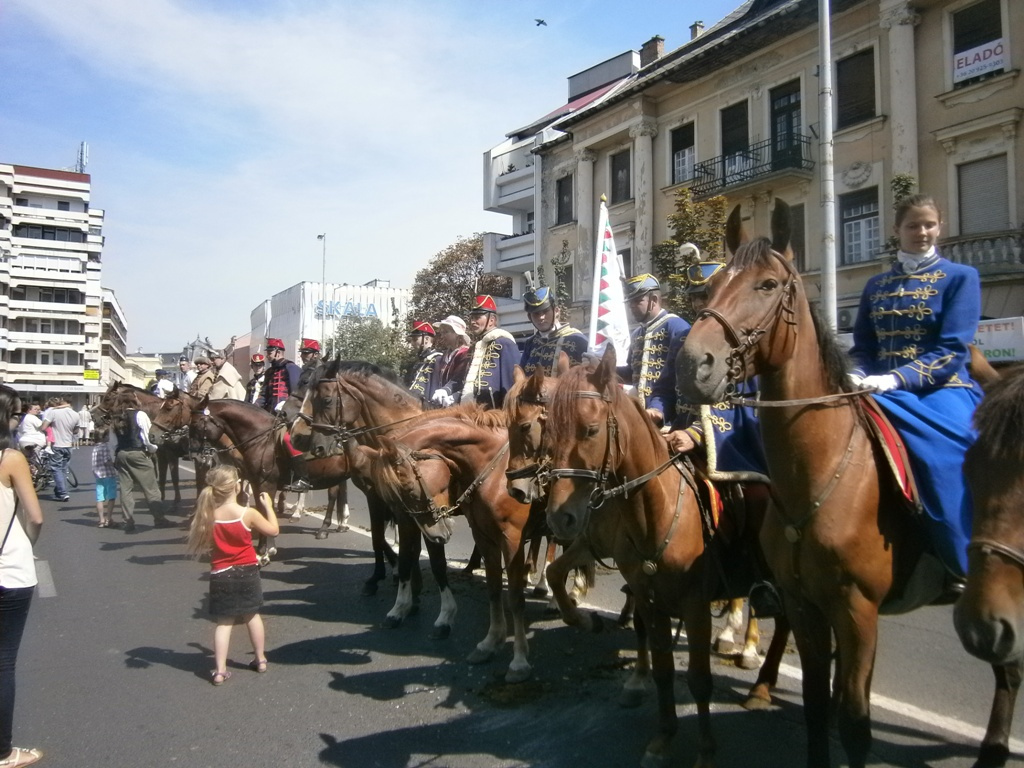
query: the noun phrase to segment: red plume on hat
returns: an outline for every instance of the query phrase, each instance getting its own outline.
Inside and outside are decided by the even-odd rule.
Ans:
[[[412,329],[409,333],[410,336],[415,335],[425,335],[433,337],[436,335],[433,327],[429,322],[423,321],[417,321],[413,323]]]
[[[284,350],[285,346],[282,340],[278,338],[268,338],[266,341],[266,347],[268,350],[274,348]]]
[[[303,338],[301,342],[300,351],[313,351],[319,353],[321,350],[319,342],[313,339]]]
[[[491,295],[477,295],[473,307],[470,311],[470,314],[488,312],[496,314],[498,310],[495,301]]]

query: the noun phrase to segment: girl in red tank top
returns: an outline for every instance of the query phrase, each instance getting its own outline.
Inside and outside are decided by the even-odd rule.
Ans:
[[[267,511],[266,519],[256,508],[240,506],[236,499],[242,487],[235,467],[220,465],[210,470],[206,479],[208,484],[200,493],[188,540],[188,548],[196,557],[209,553],[211,564],[209,609],[217,624],[214,634],[215,669],[211,674],[211,683],[220,685],[232,675],[226,668],[232,627],[237,624],[245,624],[253,647],[254,657],[248,668],[264,673],[267,667],[264,626],[259,611],[262,606],[262,592],[256,554],[252,544],[252,530],[268,536],[277,536],[279,529],[271,497],[267,493],[261,494],[260,503]]]

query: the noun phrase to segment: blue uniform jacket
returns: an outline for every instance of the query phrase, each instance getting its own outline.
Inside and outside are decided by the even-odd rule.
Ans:
[[[690,325],[687,321],[663,309],[656,317],[634,329],[631,334],[631,342],[626,365],[618,370],[621,376],[630,380],[646,408],[661,411],[666,425],[674,422],[676,413],[675,362]]]
[[[539,331],[526,340],[522,353],[520,365],[528,376],[533,374],[536,368],[542,367],[547,375],[555,375],[560,350],[566,352],[572,365],[581,363],[588,345],[586,337],[578,330],[566,324],[544,336]]]

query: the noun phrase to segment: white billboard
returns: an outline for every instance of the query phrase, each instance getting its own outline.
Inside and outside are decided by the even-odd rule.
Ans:
[[[1024,317],[1009,318],[986,320],[982,320],[979,324],[974,343],[983,353],[989,362],[1014,361],[1024,360]]]

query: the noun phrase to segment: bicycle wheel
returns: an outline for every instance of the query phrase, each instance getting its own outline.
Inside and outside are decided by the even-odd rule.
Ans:
[[[37,492],[41,491],[47,487],[51,479],[51,474],[47,471],[43,470],[38,472],[34,480],[35,487]]]
[[[77,488],[79,484],[78,479],[73,470],[69,465],[66,472],[66,477],[68,485],[73,488]]]

